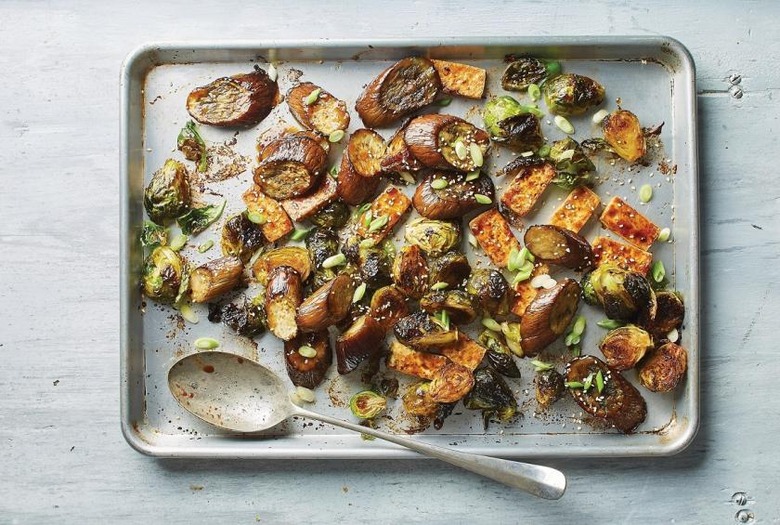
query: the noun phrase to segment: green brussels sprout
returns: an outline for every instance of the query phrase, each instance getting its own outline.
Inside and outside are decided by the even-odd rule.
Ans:
[[[535,396],[538,403],[542,408],[548,407],[563,396],[565,392],[565,381],[562,375],[554,369],[550,369],[538,372],[535,378]]]
[[[649,333],[643,329],[633,325],[627,325],[609,331],[598,346],[604,356],[606,362],[610,367],[621,371],[633,368],[654,346],[653,340]]]
[[[245,296],[242,298],[241,302],[231,302],[221,305],[209,305],[209,312],[208,319],[212,322],[222,322],[238,334],[250,338],[264,333],[267,327],[267,319],[265,311],[265,294],[263,292],[251,299]]]
[[[446,253],[446,254],[429,262],[429,277],[431,285],[442,282],[447,283],[449,288],[458,288],[462,286],[464,281],[468,278],[471,273],[471,268],[467,258],[461,253],[454,251]]]
[[[496,371],[489,367],[485,367],[474,372],[474,385],[472,389],[464,398],[464,406],[468,409],[482,411],[484,423],[486,430],[491,417],[496,417],[503,422],[508,421],[517,413],[517,403],[510,388],[504,380]]]
[[[478,337],[479,342],[487,348],[486,356],[492,367],[501,374],[507,377],[514,378],[520,378],[521,374],[513,358],[510,349],[501,341],[500,337],[497,333],[490,330],[484,330]]]
[[[261,228],[256,224],[248,219],[246,211],[228,219],[223,226],[221,236],[221,248],[223,255],[239,257],[244,263],[248,262],[251,257],[257,249],[261,247],[266,241]]]
[[[202,232],[220,217],[226,205],[226,199],[221,202],[222,203],[209,205],[197,208],[192,208],[182,216],[178,217],[177,222],[185,235],[196,235]]]
[[[501,83],[503,89],[510,91],[527,91],[529,84],[541,84],[547,77],[560,73],[560,64],[557,62],[547,62],[531,57],[523,57],[512,60],[506,68],[502,76]]]
[[[472,272],[466,284],[466,290],[480,305],[484,310],[492,315],[505,315],[509,313],[513,297],[513,291],[506,279],[498,270],[483,268]]]
[[[526,142],[537,145],[526,149],[537,149],[543,142],[540,125],[538,118],[542,113],[535,107],[521,104],[515,99],[509,96],[501,96],[489,100],[485,105],[483,116],[486,129],[493,140],[506,143],[511,146],[519,147]],[[526,118],[529,115],[531,119]]]
[[[611,265],[603,265],[591,272],[589,280],[596,298],[609,318],[622,321],[631,321],[639,315],[649,311],[655,310],[655,295],[647,279],[639,273],[627,271]]]
[[[589,305],[596,306],[600,304],[598,299],[596,296],[591,280],[591,276],[592,272],[587,272],[582,278],[580,282],[582,293],[583,300]]]
[[[168,159],[160,170],[154,173],[151,180],[144,193],[144,205],[150,219],[157,224],[163,224],[180,216],[186,212],[190,204],[190,190],[187,178],[187,169],[182,163],[172,159]]]
[[[357,393],[352,396],[349,403],[351,412],[357,417],[361,419],[372,419],[378,416],[381,412],[385,410],[387,403],[386,398],[375,392],[369,390],[365,390]]]
[[[315,269],[312,280],[312,289],[317,289],[337,276],[339,268],[322,268],[322,263],[328,258],[338,253],[339,249],[338,234],[333,230],[326,227],[321,227],[316,229],[306,237],[305,244]]]
[[[193,121],[189,121],[181,130],[177,138],[177,147],[189,161],[197,161],[197,172],[205,172],[208,167],[208,161],[206,145],[199,133]]]
[[[409,243],[417,245],[429,256],[434,257],[438,257],[453,249],[457,248],[461,240],[461,228],[460,224],[456,222],[436,220],[424,218],[419,218],[412,221],[406,226],[405,233],[405,240]]]
[[[144,294],[151,299],[164,304],[174,304],[186,288],[188,282],[185,262],[175,251],[165,246],[157,246],[145,260],[142,273],[142,285]]]
[[[152,248],[156,246],[163,246],[167,245],[168,237],[168,233],[167,229],[150,221],[144,221],[140,238],[141,245],[144,247],[148,247]]]
[[[336,228],[341,228],[347,223],[350,217],[350,211],[348,205],[341,201],[336,200],[330,203],[310,218],[310,221],[314,224],[321,227]]]
[[[559,75],[545,82],[542,88],[545,101],[550,112],[562,116],[572,116],[581,115],[591,108],[602,103],[605,95],[605,88],[594,80],[585,76],[570,73]]]
[[[593,182],[593,175],[596,169],[594,164],[586,154],[580,144],[572,138],[568,137],[567,138],[554,142],[550,149],[549,157],[554,163],[556,171],[556,176],[551,182],[564,189],[571,190],[576,187],[585,185],[590,186]]]

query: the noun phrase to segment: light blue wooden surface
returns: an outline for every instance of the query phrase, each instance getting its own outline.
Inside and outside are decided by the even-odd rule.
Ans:
[[[506,523],[733,523],[740,508],[751,509],[757,523],[780,523],[777,482],[780,477],[780,406],[775,395],[779,367],[775,333],[780,314],[777,163],[780,74],[780,3],[774,2],[532,2],[396,2],[371,7],[367,1],[329,6],[326,2],[264,3],[224,1],[213,7],[183,2],[84,3],[80,2],[0,2],[0,323],[0,523],[85,523],[113,521],[189,523],[477,522]],[[127,447],[119,431],[118,252],[118,83],[120,62],[137,45],[151,40],[472,36],[491,35],[665,34],[680,40],[692,51],[698,70],[702,228],[702,427],[694,444],[680,456],[656,459],[608,459],[549,462],[569,475],[569,491],[560,502],[543,502],[434,462],[418,460],[368,462],[328,461],[291,462],[155,460],[140,455]],[[732,95],[727,78],[740,75],[741,99]],[[730,500],[740,490],[750,499],[741,507]]]

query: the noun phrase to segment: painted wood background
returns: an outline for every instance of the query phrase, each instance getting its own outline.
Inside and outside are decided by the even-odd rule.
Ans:
[[[190,2],[65,2],[0,1],[0,356],[0,523],[100,523],[115,521],[186,523],[331,523],[335,522],[438,523],[740,523],[737,513],[758,523],[779,523],[780,405],[776,395],[779,365],[776,331],[780,315],[778,250],[778,96],[780,92],[780,2],[575,1],[561,2],[338,2],[239,2],[227,0],[211,5]],[[120,63],[130,50],[146,41],[226,38],[277,39],[566,34],[665,34],[681,40],[693,53],[698,72],[702,230],[702,427],[694,444],[683,454],[671,458],[553,461],[569,478],[569,490],[561,502],[540,501],[446,466],[430,461],[307,461],[291,462],[156,460],[139,455],[124,443],[119,427],[118,248],[118,84]],[[747,493],[743,506],[731,501],[737,492]]]

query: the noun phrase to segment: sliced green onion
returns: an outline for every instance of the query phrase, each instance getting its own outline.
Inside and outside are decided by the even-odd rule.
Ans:
[[[583,390],[586,392],[591,388],[594,377],[594,373],[591,372],[585,379],[583,382]]]
[[[371,210],[369,209],[363,216],[363,223],[366,228],[370,227],[371,222],[373,219],[373,214]]]
[[[502,333],[501,325],[495,320],[489,317],[484,317],[481,322],[482,325],[489,330],[499,333]]]
[[[604,379],[603,374],[601,370],[599,370],[596,375],[596,384],[597,390],[599,394],[603,392],[604,386]]]
[[[641,186],[639,190],[639,198],[642,203],[648,203],[652,199],[653,193],[652,185],[646,184]]]
[[[507,271],[513,272],[518,270],[521,263],[519,263],[519,257],[520,251],[514,246],[510,251],[507,262]]]
[[[344,137],[345,133],[342,129],[338,129],[334,131],[329,134],[328,138],[329,142],[333,143],[337,143],[341,141]]]
[[[534,104],[528,105],[521,105],[519,109],[523,112],[532,114],[538,118],[543,118],[544,114],[539,108],[538,110],[538,105]]]
[[[520,283],[529,280],[531,276],[533,269],[529,270],[525,270],[521,269],[515,276],[512,282],[512,285],[515,286]]]
[[[308,235],[310,233],[311,229],[300,229],[296,228],[292,234],[291,233],[290,239],[294,241],[299,241],[305,239]]]
[[[670,228],[666,227],[666,228],[661,229],[657,238],[658,243],[659,242],[664,242],[668,241],[671,235],[671,231]]]
[[[358,212],[361,213],[362,213],[370,209],[372,205],[371,203],[364,203],[358,208]]]
[[[330,257],[329,257],[323,261],[322,266],[325,269],[331,268],[342,265],[346,264],[346,257],[343,253],[339,253]]]
[[[276,82],[276,81],[278,77],[278,72],[276,68],[272,62],[268,66],[267,70],[267,74],[269,78],[272,82]]]
[[[339,170],[338,166],[334,165],[329,171],[330,176],[334,179],[336,179],[338,178]]]
[[[580,344],[575,344],[570,347],[569,347],[571,352],[574,357],[577,357],[581,355],[581,348]]]
[[[302,386],[297,386],[295,392],[295,393],[300,400],[307,403],[312,403],[316,400],[314,392],[310,389],[306,388]]]
[[[657,283],[661,283],[664,279],[666,274],[664,265],[662,261],[659,260],[654,262],[652,266],[651,273],[653,280]]]
[[[389,222],[389,217],[385,215],[386,216],[381,216],[376,218],[372,220],[368,227],[368,233],[372,233],[377,231],[384,227]]]
[[[524,353],[521,346],[519,342],[510,339],[506,339],[506,344],[509,348],[511,352],[515,355],[519,357],[524,357]]]
[[[312,358],[316,357],[317,353],[316,349],[308,345],[302,345],[297,351],[300,355],[306,358]]]
[[[313,91],[306,97],[305,97],[303,101],[304,105],[311,105],[315,103],[318,99],[321,92],[321,88],[318,88]]]
[[[431,186],[433,189],[440,190],[446,188],[448,185],[448,181],[445,179],[435,179],[431,182]]]
[[[249,211],[247,214],[247,219],[256,224],[261,225],[265,224],[267,221],[263,214],[253,211]]]
[[[215,241],[211,240],[207,240],[207,241],[198,246],[198,250],[200,253],[204,253],[213,247]]]
[[[207,337],[203,337],[195,340],[193,345],[197,348],[202,349],[214,349],[220,346],[220,342],[215,339]]]
[[[447,310],[442,310],[439,315],[439,316],[441,323],[442,328],[446,331],[450,329],[450,318],[448,313]]]
[[[353,294],[352,303],[358,303],[364,297],[367,287],[367,283],[363,282],[356,288]]]
[[[548,144],[543,144],[537,151],[537,155],[540,157],[546,157],[550,154],[551,148]]]
[[[406,171],[401,171],[397,173],[399,174],[398,175],[402,180],[408,184],[415,184],[416,182],[415,178],[408,172]]]
[[[464,160],[468,154],[468,150],[464,143],[459,139],[454,143],[454,150],[459,160]]]
[[[609,319],[604,319],[596,323],[599,327],[604,328],[610,330],[615,329],[624,325],[625,324],[617,320]]]
[[[438,100],[436,103],[438,106],[445,107],[450,105],[453,99],[448,97]]]
[[[567,134],[574,134],[575,130],[574,126],[564,117],[560,115],[556,115],[554,118],[554,122],[557,127],[562,131]]]
[[[199,320],[197,313],[193,310],[192,306],[188,303],[184,303],[179,306],[179,310],[183,318],[187,321],[193,324],[198,324]]]
[[[374,246],[375,245],[375,241],[371,238],[367,238],[360,241],[359,246],[362,248],[370,248]]]
[[[171,241],[169,246],[172,250],[177,252],[183,248],[186,244],[189,239],[187,235],[181,234],[176,235]]]
[[[467,239],[469,244],[474,248],[478,248],[479,244],[478,245],[478,241],[476,238],[472,233],[468,233]]]
[[[572,328],[572,333],[578,335],[582,335],[586,326],[586,318],[581,315],[576,318]]]
[[[435,283],[431,286],[431,290],[436,291],[440,291],[446,289],[449,285],[449,283],[440,281]]]
[[[550,363],[546,363],[541,361],[537,359],[533,359],[531,362],[537,372],[541,372],[554,369],[554,365]]]
[[[553,77],[561,73],[562,68],[560,63],[556,61],[548,61],[545,65],[548,77],[549,78]]]
[[[592,122],[595,124],[599,124],[608,116],[609,112],[605,109],[601,109],[592,116]]]
[[[527,262],[525,261],[535,262],[535,257],[530,251],[527,247],[524,246],[520,251],[520,255],[522,262],[521,264]]]
[[[491,203],[493,202],[491,198],[483,194],[475,194],[474,196],[477,203],[485,205],[493,204]]]
[[[531,100],[536,101],[540,99],[541,97],[541,90],[540,88],[537,84],[533,83],[529,84],[527,90]]]
[[[582,389],[584,386],[582,382],[571,381],[567,381],[564,383],[565,387],[572,389],[578,389],[576,388]]]
[[[475,180],[480,177],[480,172],[479,170],[475,170],[470,172],[466,175],[465,180],[467,182]]]
[[[469,152],[473,162],[476,167],[480,167],[483,165],[484,161],[483,155],[481,150],[478,144],[472,142],[469,146]]]

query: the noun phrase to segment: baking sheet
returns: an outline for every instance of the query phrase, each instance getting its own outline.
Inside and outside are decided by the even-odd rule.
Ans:
[[[698,300],[698,189],[696,165],[696,118],[693,62],[678,42],[662,37],[617,37],[609,38],[565,38],[454,40],[438,41],[175,43],[146,45],[129,56],[122,71],[122,216],[121,275],[122,429],[129,443],[139,451],[156,456],[386,458],[414,454],[382,441],[363,441],[360,436],[316,422],[293,420],[258,435],[236,435],[210,427],[181,409],[167,391],[166,371],[179,357],[195,351],[191,341],[206,335],[222,341],[222,348],[235,351],[284,373],[281,341],[267,334],[251,342],[206,319],[206,305],[195,307],[201,322],[185,324],[175,311],[144,300],[137,289],[143,252],[137,239],[143,220],[142,191],[152,174],[169,157],[179,158],[175,142],[179,130],[190,118],[183,104],[189,91],[218,77],[251,70],[256,63],[265,68],[270,60],[277,64],[281,94],[299,78],[320,85],[348,103],[352,117],[350,132],[362,126],[352,107],[364,84],[395,60],[413,54],[471,63],[488,69],[488,96],[505,94],[499,84],[505,54],[514,53],[562,60],[564,71],[581,73],[599,80],[608,90],[603,108],[615,109],[617,98],[646,125],[665,123],[661,137],[665,150],[649,166],[629,171],[624,164],[601,166],[598,192],[604,202],[612,195],[621,196],[660,225],[671,227],[673,243],[654,246],[653,253],[664,262],[673,286],[685,295],[687,313],[681,342],[690,352],[687,378],[674,394],[654,394],[641,389],[648,403],[648,418],[635,435],[626,436],[589,424],[581,409],[567,396],[545,413],[539,413],[533,398],[533,371],[527,359],[520,363],[524,378],[509,381],[518,399],[522,416],[510,424],[493,424],[485,431],[479,414],[459,406],[440,431],[432,428],[414,436],[440,445],[505,457],[637,456],[675,454],[689,444],[698,428],[699,389]],[[248,168],[237,177],[205,185],[204,202],[229,200],[221,221],[244,208],[239,195],[250,185],[256,141],[262,130],[294,121],[283,103],[255,129],[239,131],[199,127],[207,142],[232,144]],[[334,366],[318,392],[314,409],[341,418],[352,418],[346,404],[351,394],[362,389],[358,373],[339,377]],[[194,266],[218,256],[218,227],[213,227],[194,239],[182,253]],[[594,324],[604,316],[592,308],[584,308],[588,321],[582,352],[600,355],[595,345],[605,332]],[[525,219],[526,225],[544,222],[567,194],[563,190],[549,189],[539,210]],[[456,98],[443,112],[459,115],[481,126],[480,102]],[[599,134],[588,116],[572,119],[578,140]],[[652,183],[655,195],[651,205],[640,205],[636,190],[644,183]],[[508,151],[493,147],[491,174],[511,160]],[[565,349],[561,340],[544,352],[562,366]],[[542,127],[550,142],[564,136],[546,117]],[[386,429],[401,432],[409,425],[402,420],[382,420]],[[582,233],[590,240],[602,229],[594,219]],[[195,247],[210,238],[217,246],[203,255]],[[676,174],[662,172],[659,163],[676,167]],[[341,146],[331,152],[332,163],[339,159]],[[400,241],[404,227],[396,227],[396,240]],[[387,138],[394,128],[378,130]],[[499,195],[506,182],[496,181]],[[624,374],[636,384],[634,371]]]

